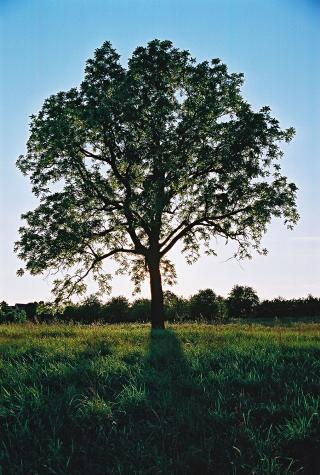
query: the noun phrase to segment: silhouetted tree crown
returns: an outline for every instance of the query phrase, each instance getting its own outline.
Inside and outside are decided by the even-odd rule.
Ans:
[[[230,292],[228,297],[228,301],[229,315],[232,317],[245,317],[252,316],[255,310],[259,304],[259,298],[256,292],[252,287],[246,286],[235,285]]]
[[[32,116],[27,151],[17,162],[19,169],[30,178],[34,192],[41,202],[36,209],[23,215],[26,224],[20,228],[20,238],[15,247],[31,274],[40,274],[49,269],[64,272],[64,277],[54,282],[54,292],[59,299],[86,292],[85,278],[91,273],[103,293],[109,290],[110,276],[101,266],[106,258],[114,258],[118,263],[120,272],[130,273],[137,289],[145,276],[150,275],[152,303],[151,307],[153,327],[163,327],[163,304],[162,281],[172,283],[175,278],[174,265],[166,255],[181,240],[188,263],[197,260],[202,243],[210,255],[215,253],[213,237],[221,236],[238,244],[236,255],[241,258],[250,256],[252,249],[262,253],[260,241],[272,216],[281,217],[289,227],[298,220],[295,204],[296,186],[282,175],[279,163],[282,153],[279,146],[282,141],[291,141],[294,129],[281,130],[278,121],[271,116],[269,107],[264,107],[255,113],[239,92],[244,75],[229,72],[219,59],[197,63],[188,51],[176,49],[170,41],[153,40],[145,47],[137,47],[125,68],[119,61],[119,56],[108,41],[87,61],[84,79],[79,87],[50,96],[38,114]]]

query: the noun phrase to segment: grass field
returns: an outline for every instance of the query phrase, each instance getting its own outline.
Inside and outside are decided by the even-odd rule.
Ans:
[[[320,324],[294,324],[289,327],[252,325],[211,326],[202,324],[170,325],[167,330],[150,332],[149,325],[102,326],[82,327],[69,325],[49,326],[0,326],[0,358],[0,473],[4,475],[71,474],[75,475],[130,474],[278,474],[320,474]]]

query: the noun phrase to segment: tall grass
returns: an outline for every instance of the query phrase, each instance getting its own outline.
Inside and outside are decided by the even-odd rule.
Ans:
[[[320,324],[299,324],[288,327],[251,325],[216,326],[189,324],[170,326],[168,330],[150,332],[149,325],[130,325],[81,327],[72,325],[46,326],[11,325],[0,327],[1,358],[0,363],[0,473],[6,475],[75,474],[218,474],[320,474],[320,468]]]

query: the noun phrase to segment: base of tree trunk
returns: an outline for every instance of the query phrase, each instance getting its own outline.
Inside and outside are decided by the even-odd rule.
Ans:
[[[164,307],[164,301],[163,294],[161,277],[160,268],[160,260],[158,257],[153,263],[149,264],[150,285],[151,295],[151,325],[152,329],[165,329],[164,318],[165,314]]]
[[[165,329],[165,325],[164,322],[153,322],[152,321],[151,326],[153,330],[159,329],[163,330]]]

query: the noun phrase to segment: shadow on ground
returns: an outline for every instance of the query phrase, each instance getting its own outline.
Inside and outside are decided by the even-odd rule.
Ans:
[[[114,341],[111,333],[103,338],[92,338],[77,347],[78,339],[50,339],[36,340],[27,347],[13,347],[11,343],[1,351],[3,358],[0,374],[3,386],[0,390],[0,422],[3,428],[0,449],[0,474],[17,475],[107,475],[112,474],[133,475],[228,474],[247,475],[256,466],[256,473],[266,474],[295,473],[314,475],[320,474],[318,457],[319,443],[316,415],[311,419],[305,438],[294,437],[291,442],[280,447],[278,426],[284,427],[290,417],[294,425],[297,411],[302,411],[299,424],[304,422],[306,414],[315,412],[316,394],[311,393],[313,381],[317,381],[315,358],[310,354],[307,360],[297,352],[285,354],[283,350],[267,359],[263,348],[251,353],[252,343],[244,350],[226,347],[199,350],[199,338],[191,353],[185,354],[180,340],[172,329],[151,331],[148,335],[143,331],[132,334],[120,330]],[[304,386],[306,373],[310,380],[302,393]],[[284,377],[290,386],[284,388]],[[296,384],[291,393],[292,381]],[[302,357],[303,365],[297,366]],[[291,463],[291,470],[285,471]]]

